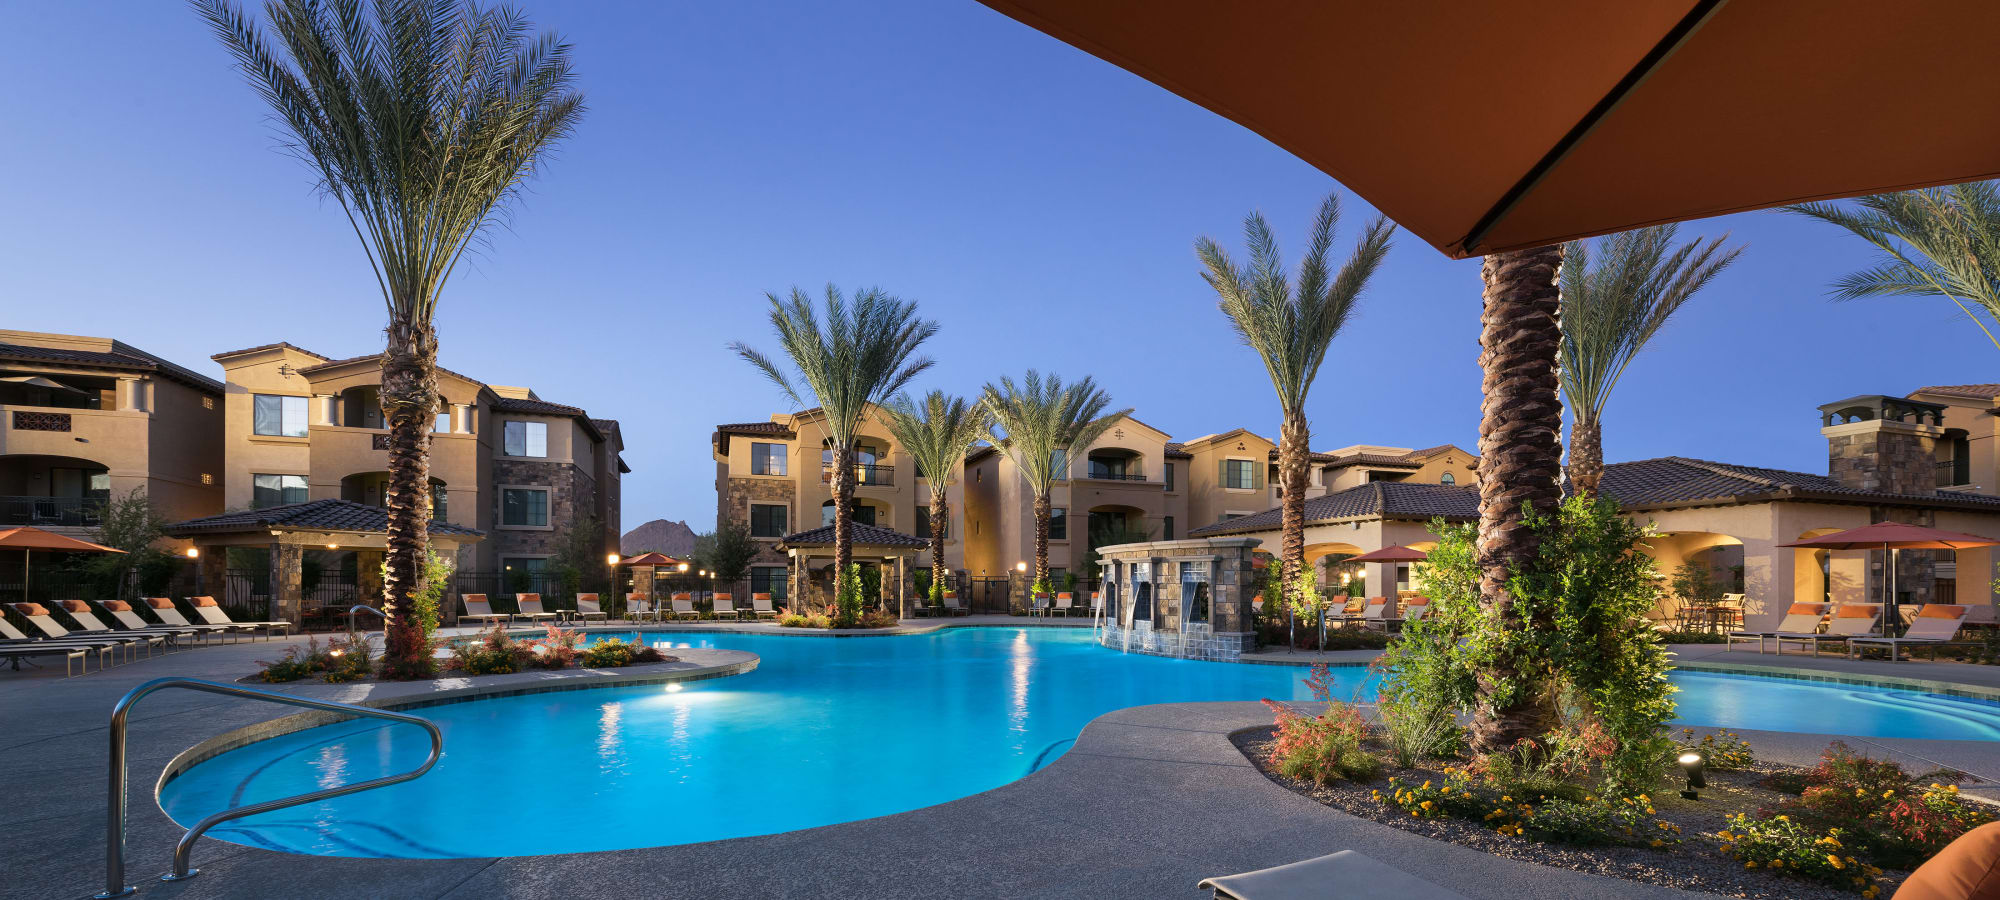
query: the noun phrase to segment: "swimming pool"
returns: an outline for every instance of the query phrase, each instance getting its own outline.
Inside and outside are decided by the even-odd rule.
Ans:
[[[434,706],[421,711],[445,732],[446,755],[430,773],[416,781],[226,823],[209,833],[218,839],[290,852],[343,856],[443,858],[613,850],[774,833],[896,813],[965,797],[1015,780],[1061,755],[1089,720],[1114,709],[1147,703],[1307,698],[1299,668],[1200,662],[1123,654],[1092,645],[1087,629],[960,628],[923,635],[840,639],[740,634],[649,632],[648,641],[747,650],[763,658],[750,674],[673,686],[647,685],[535,694]],[[2000,740],[2000,706],[1913,692],[1678,671],[1682,721],[1707,725],[1872,736]],[[219,809],[388,774],[418,764],[429,745],[419,729],[363,720],[314,728],[240,748],[193,766],[164,786],[161,805],[183,825]],[[1336,698],[1373,694],[1365,669],[1335,668]]]

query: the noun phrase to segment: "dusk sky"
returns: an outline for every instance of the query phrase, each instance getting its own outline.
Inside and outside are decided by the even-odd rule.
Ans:
[[[1182,438],[1244,426],[1274,438],[1280,411],[1260,364],[1232,335],[1201,278],[1191,243],[1206,233],[1239,250],[1243,214],[1263,209],[1295,260],[1314,207],[1335,182],[1254,134],[1135,77],[966,0],[852,4],[527,2],[529,16],[571,40],[589,110],[579,130],[444,293],[439,316],[444,366],[490,383],[532,386],[541,397],[622,421],[627,443],[624,527],[663,517],[709,529],[716,507],[708,436],[716,423],[765,419],[786,407],[780,393],[724,348],[733,339],[774,351],[764,292],[876,285],[911,300],[943,327],[928,349],[939,363],[915,385],[972,394],[986,381],[1031,368],[1096,379],[1142,420]],[[359,246],[337,206],[314,195],[310,171],[280,152],[263,104],[195,13],[177,2],[19,4],[0,108],[8,139],[0,142],[0,287],[6,327],[115,337],[220,378],[212,353],[283,340],[335,357],[380,351],[384,308]],[[1859,241],[1807,220],[1769,211],[1685,224],[1682,237],[1729,232],[1748,252],[1689,306],[1624,377],[1605,416],[1607,461],[1677,455],[1824,473],[1815,406],[1852,395],[1994,379],[1995,348],[1942,298],[1829,302],[1825,285],[1868,259]],[[1453,260],[1402,233],[1316,383],[1309,409],[1316,449],[1355,444],[1476,446],[1479,263]],[[1373,210],[1348,193],[1339,245],[1349,246]]]

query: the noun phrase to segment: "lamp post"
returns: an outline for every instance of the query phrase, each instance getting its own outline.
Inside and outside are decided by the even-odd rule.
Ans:
[[[184,551],[186,558],[193,562],[195,566],[195,595],[204,595],[203,574],[199,561],[200,551],[198,547],[190,546]]]
[[[618,590],[616,575],[616,569],[621,559],[620,554],[616,553],[608,553],[606,557],[607,571],[607,579],[604,591],[610,597],[600,599],[600,609],[608,609],[625,610],[622,592]]]

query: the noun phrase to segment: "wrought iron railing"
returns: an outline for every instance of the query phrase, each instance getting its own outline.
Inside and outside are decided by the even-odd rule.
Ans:
[[[93,527],[99,525],[105,500],[92,497],[58,497],[0,496],[0,526],[28,525],[42,527]]]
[[[1134,472],[1115,472],[1095,469],[1091,469],[1086,476],[1090,479],[1096,480],[1131,481],[1147,481],[1145,474]]]
[[[855,483],[861,486],[893,486],[893,467],[888,465],[866,464],[857,464],[853,467]],[[830,465],[822,466],[822,483],[830,484],[835,467]]]
[[[14,430],[31,431],[68,432],[72,430],[72,416],[67,413],[56,413],[13,410],[11,426]]]

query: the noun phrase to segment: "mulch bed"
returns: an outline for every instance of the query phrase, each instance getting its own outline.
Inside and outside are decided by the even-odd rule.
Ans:
[[[1386,761],[1381,779],[1369,784],[1339,783],[1325,787],[1280,775],[1266,764],[1274,741],[1275,725],[1239,733],[1232,738],[1240,750],[1268,778],[1294,792],[1357,817],[1438,840],[1451,842],[1500,856],[1586,873],[1733,897],[1814,900],[1858,897],[1856,893],[1743,867],[1743,863],[1721,854],[1715,836],[1729,815],[1775,806],[1788,796],[1754,784],[1768,773],[1802,771],[1795,768],[1760,764],[1746,771],[1710,771],[1699,802],[1679,798],[1677,788],[1665,786],[1651,794],[1658,818],[1681,827],[1684,844],[1665,850],[1630,847],[1587,847],[1539,843],[1525,838],[1504,836],[1477,823],[1451,819],[1415,819],[1396,807],[1374,800],[1371,791],[1385,788],[1388,777],[1399,777],[1409,784],[1446,780],[1441,768],[1401,769]],[[1884,871],[1881,896],[1888,897],[1908,872]]]

